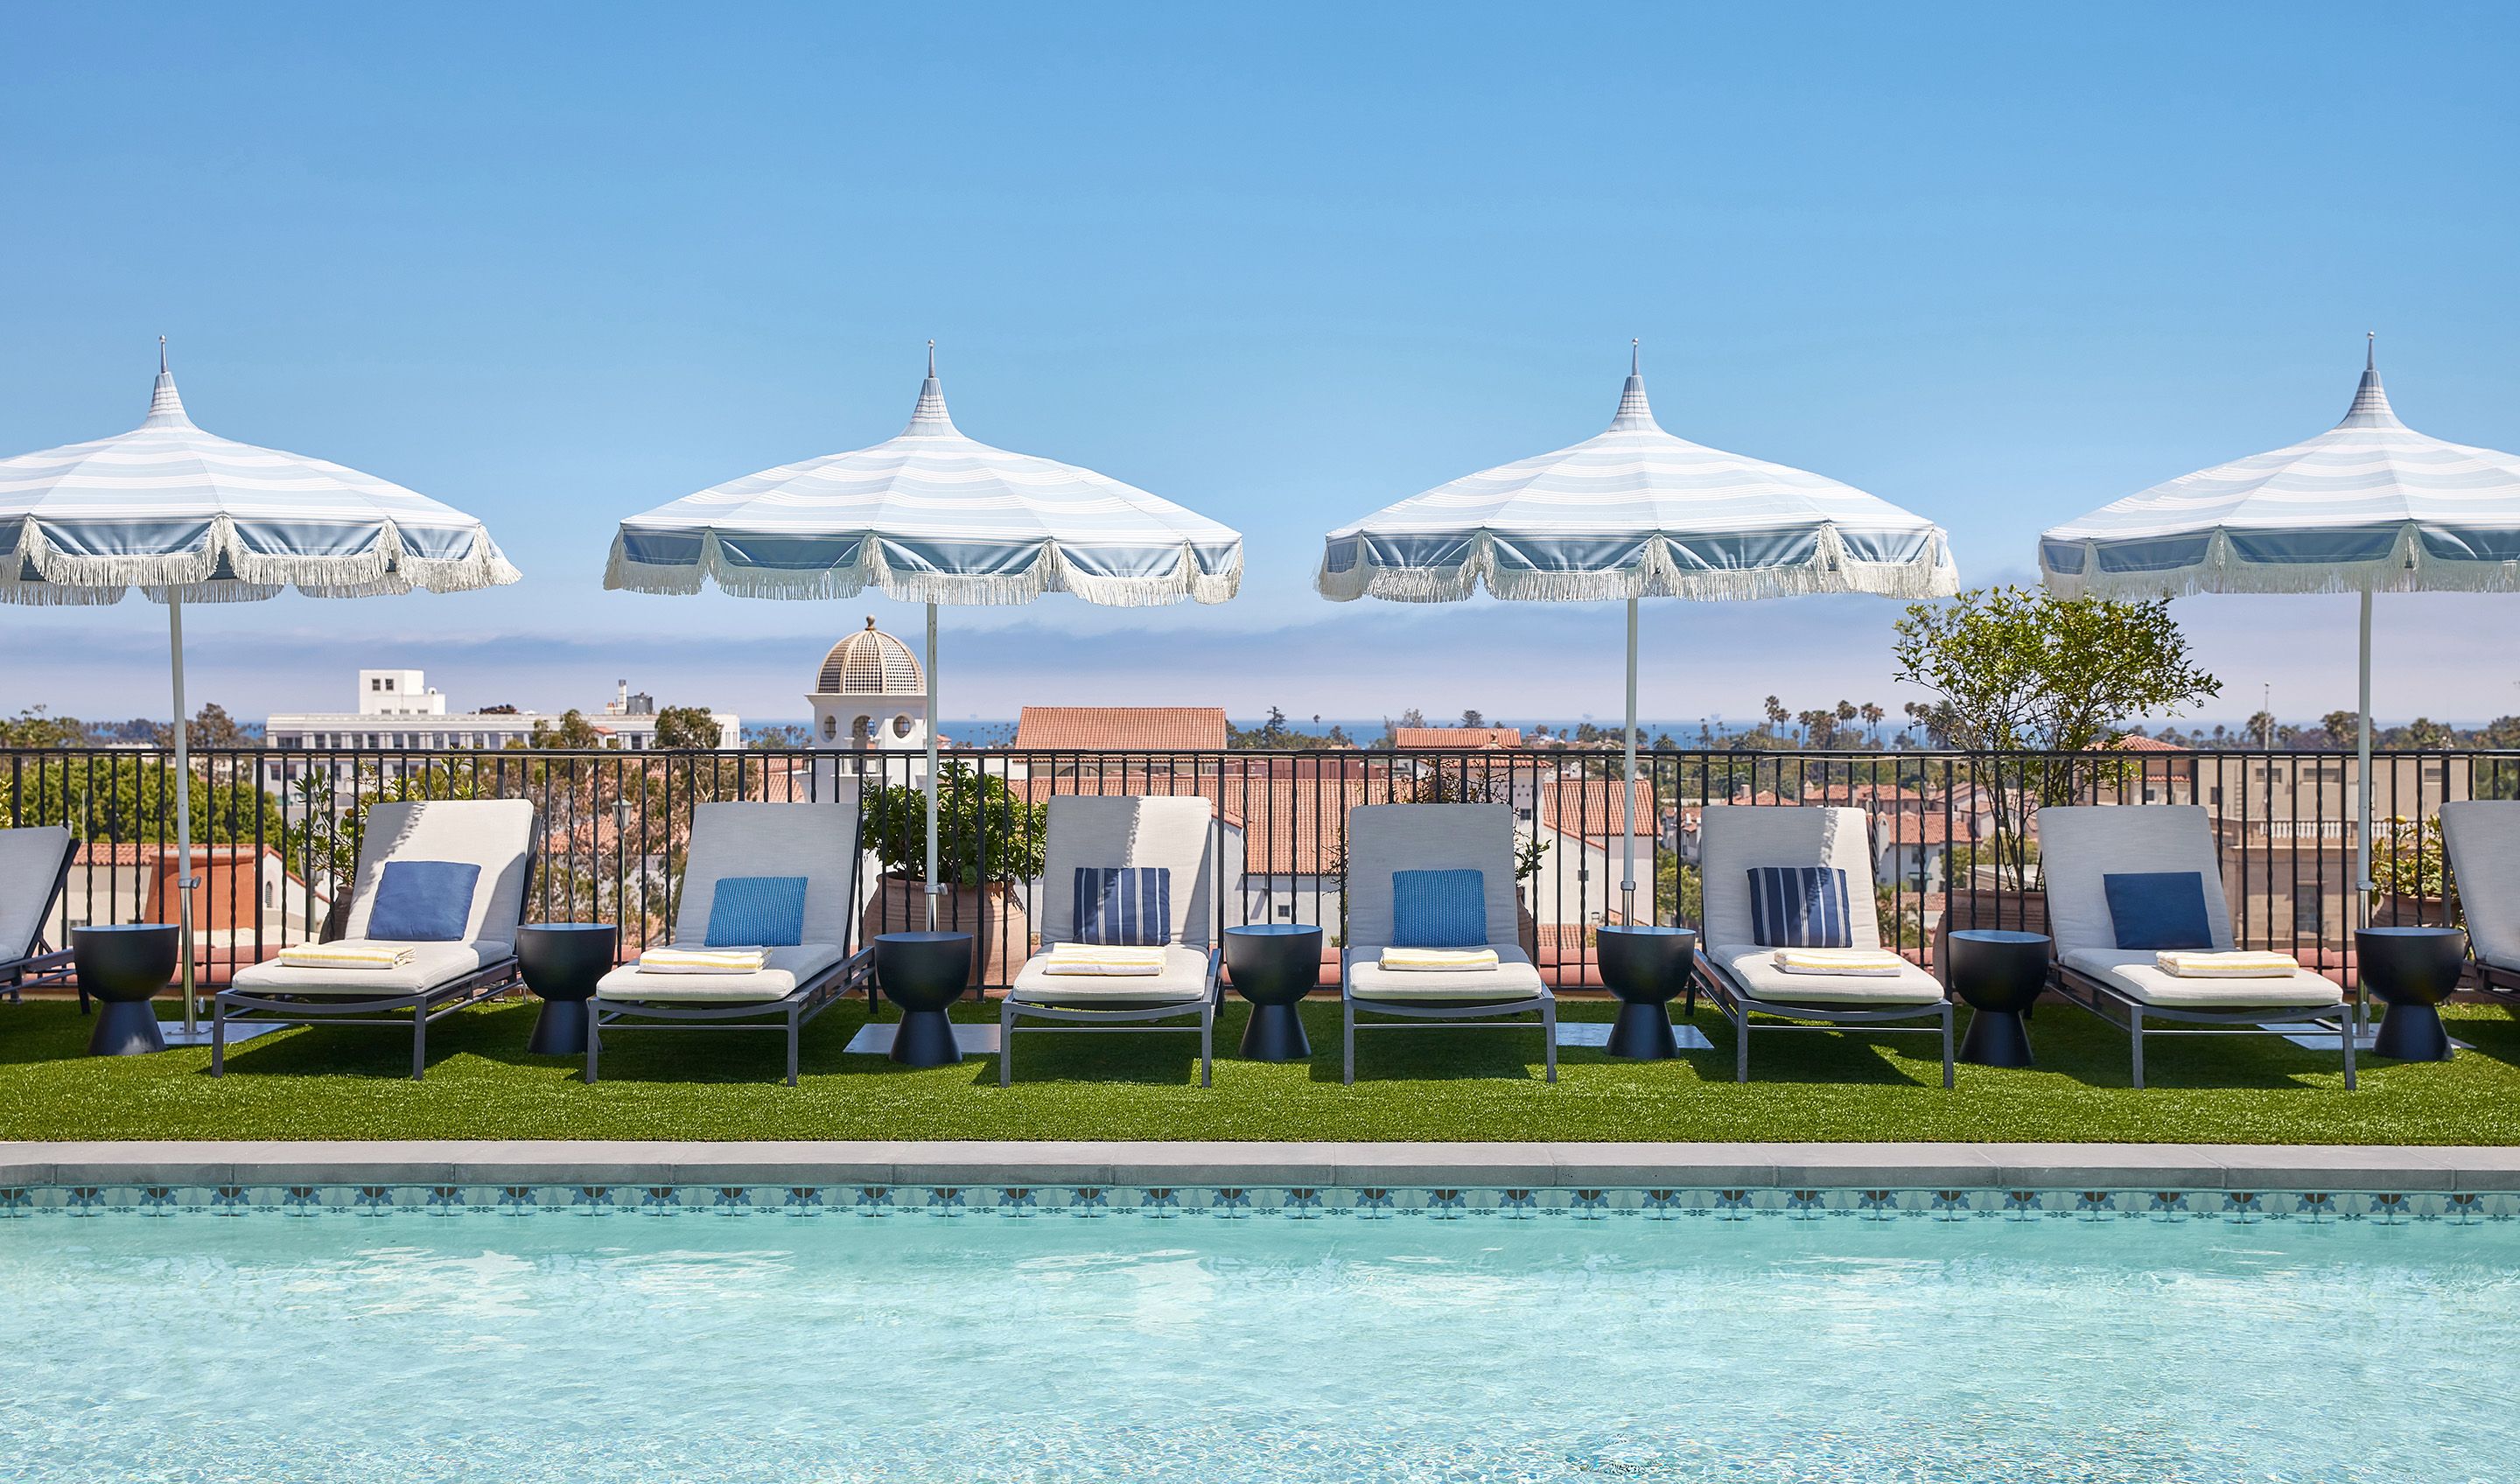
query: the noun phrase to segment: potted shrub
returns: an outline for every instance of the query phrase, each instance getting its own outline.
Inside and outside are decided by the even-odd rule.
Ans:
[[[2371,922],[2378,926],[2422,925],[2457,925],[2455,890],[2438,817],[2418,823],[2400,816],[2376,822],[2371,853],[2371,875],[2375,894]]]
[[[967,763],[946,762],[938,775],[938,871],[937,929],[973,932],[975,939],[971,984],[1006,984],[1031,952],[1030,924],[1018,887],[1044,870],[1046,808],[1019,798],[1003,778],[979,775]],[[882,932],[922,930],[927,926],[924,901],[926,797],[919,787],[897,786],[869,790],[862,803],[867,844],[883,867],[865,907],[862,925],[866,939]]]

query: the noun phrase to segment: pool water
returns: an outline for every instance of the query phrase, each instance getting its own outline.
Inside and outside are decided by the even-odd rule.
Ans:
[[[1423,1221],[589,1218],[562,1214],[316,1219],[119,1216],[0,1223],[0,1477],[22,1480],[1058,1480],[2467,1481],[2520,1476],[2520,1224],[2070,1221]]]

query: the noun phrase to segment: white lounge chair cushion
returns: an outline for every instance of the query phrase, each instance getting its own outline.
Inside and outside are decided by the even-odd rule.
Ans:
[[[2080,948],[2060,955],[2062,965],[2103,981],[2127,997],[2142,1004],[2193,1010],[2321,1007],[2340,1005],[2345,996],[2334,982],[2301,968],[2284,977],[2232,979],[2182,978],[2158,968],[2153,951]]]
[[[2520,969],[2520,800],[2464,800],[2443,804],[2439,813],[2446,848],[2475,958],[2498,967]]]
[[[2231,917],[2211,821],[2204,807],[2189,805],[2118,804],[2047,807],[2037,814],[2050,932],[2060,961],[2076,951],[2119,952],[2117,929],[2107,901],[2105,877],[2112,874],[2195,872],[2202,879],[2211,949],[2228,950],[2234,946]]]
[[[1211,994],[1210,956],[1205,949],[1176,944],[1165,947],[1163,969],[1155,975],[1109,975],[1049,974],[1050,955],[1034,956],[1018,971],[1010,992],[1012,998],[1027,1004],[1110,1009],[1133,1005],[1193,1004]]]
[[[1346,994],[1358,1000],[1403,1003],[1481,1004],[1533,1000],[1549,993],[1536,967],[1518,945],[1489,944],[1500,963],[1489,969],[1438,971],[1385,969],[1379,966],[1380,947],[1361,947],[1349,951],[1345,966]]]
[[[390,969],[360,969],[294,967],[270,961],[237,970],[231,987],[247,993],[353,998],[380,998],[412,995],[446,983],[514,957],[514,945],[505,940],[465,943],[439,942],[399,943],[385,940],[344,939],[339,946],[376,944],[411,950],[408,961]]]
[[[770,947],[766,967],[750,973],[660,973],[640,971],[634,964],[614,968],[599,981],[597,996],[601,1000],[675,1004],[774,1003],[788,998],[804,982],[842,959],[839,947],[829,942]]]
[[[858,833],[858,787],[855,780],[842,780],[829,799],[799,802],[702,802],[694,811],[673,940],[680,947],[704,945],[719,880],[729,877],[802,877],[808,880],[800,944],[837,944],[850,941],[855,901]]]
[[[0,830],[0,965],[26,957],[43,926],[71,838],[69,831],[56,826]]]
[[[1048,799],[1040,926],[1045,944],[1073,941],[1075,872],[1081,868],[1154,868],[1169,873],[1171,918],[1168,942],[1205,949],[1212,916],[1214,811],[1211,801],[1201,797],[1061,794]]]
[[[1724,945],[1709,950],[1709,958],[1726,970],[1749,998],[1771,1003],[1884,1009],[1905,1006],[1930,1006],[1946,999],[1943,986],[1924,970],[1903,961],[1896,976],[1861,974],[1821,974],[1788,972],[1774,964],[1775,949],[1752,945]]]
[[[1380,946],[1394,938],[1393,875],[1401,871],[1475,870],[1481,872],[1487,935],[1490,943],[1510,944],[1519,937],[1514,876],[1515,821],[1512,810],[1504,804],[1362,804],[1348,814],[1347,925],[1350,942]]]
[[[480,869],[467,917],[467,940],[512,944],[521,909],[535,821],[534,804],[522,799],[436,800],[375,803],[368,811],[354,879],[354,894],[345,924],[345,937],[365,939],[383,865],[393,861],[438,861],[476,864]]]
[[[1833,868],[1846,873],[1850,947],[1878,948],[1880,943],[1868,821],[1862,809],[1786,805],[1712,805],[1701,811],[1700,828],[1703,943],[1755,943],[1756,937],[1748,882],[1749,871],[1760,868]]]

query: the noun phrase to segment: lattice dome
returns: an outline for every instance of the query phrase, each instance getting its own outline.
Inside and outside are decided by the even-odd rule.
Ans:
[[[864,630],[851,634],[832,647],[820,667],[815,690],[819,695],[878,694],[914,694],[924,690],[924,675],[911,648],[899,639],[877,629],[875,617],[869,616]]]

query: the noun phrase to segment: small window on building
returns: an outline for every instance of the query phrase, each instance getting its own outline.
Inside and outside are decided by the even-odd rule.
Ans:
[[[837,720],[835,715],[827,714],[823,717],[822,726],[822,733],[826,742],[835,740],[837,732]]]
[[[383,690],[383,682],[379,678],[372,678],[370,683],[372,692]]]
[[[2209,802],[2213,805],[2219,807],[2223,801],[2223,790],[2220,786],[2215,786],[2209,789]]]
[[[2321,901],[2316,893],[2296,896],[2294,903],[2294,929],[2297,935],[2308,935],[2315,936],[2319,933],[2321,926]]]
[[[912,719],[904,713],[896,715],[892,722],[892,730],[897,739],[907,739],[911,734],[913,727]]]
[[[1278,908],[1278,916],[1282,920],[1290,921],[1294,918],[1295,912],[1293,905],[1289,904]]]

